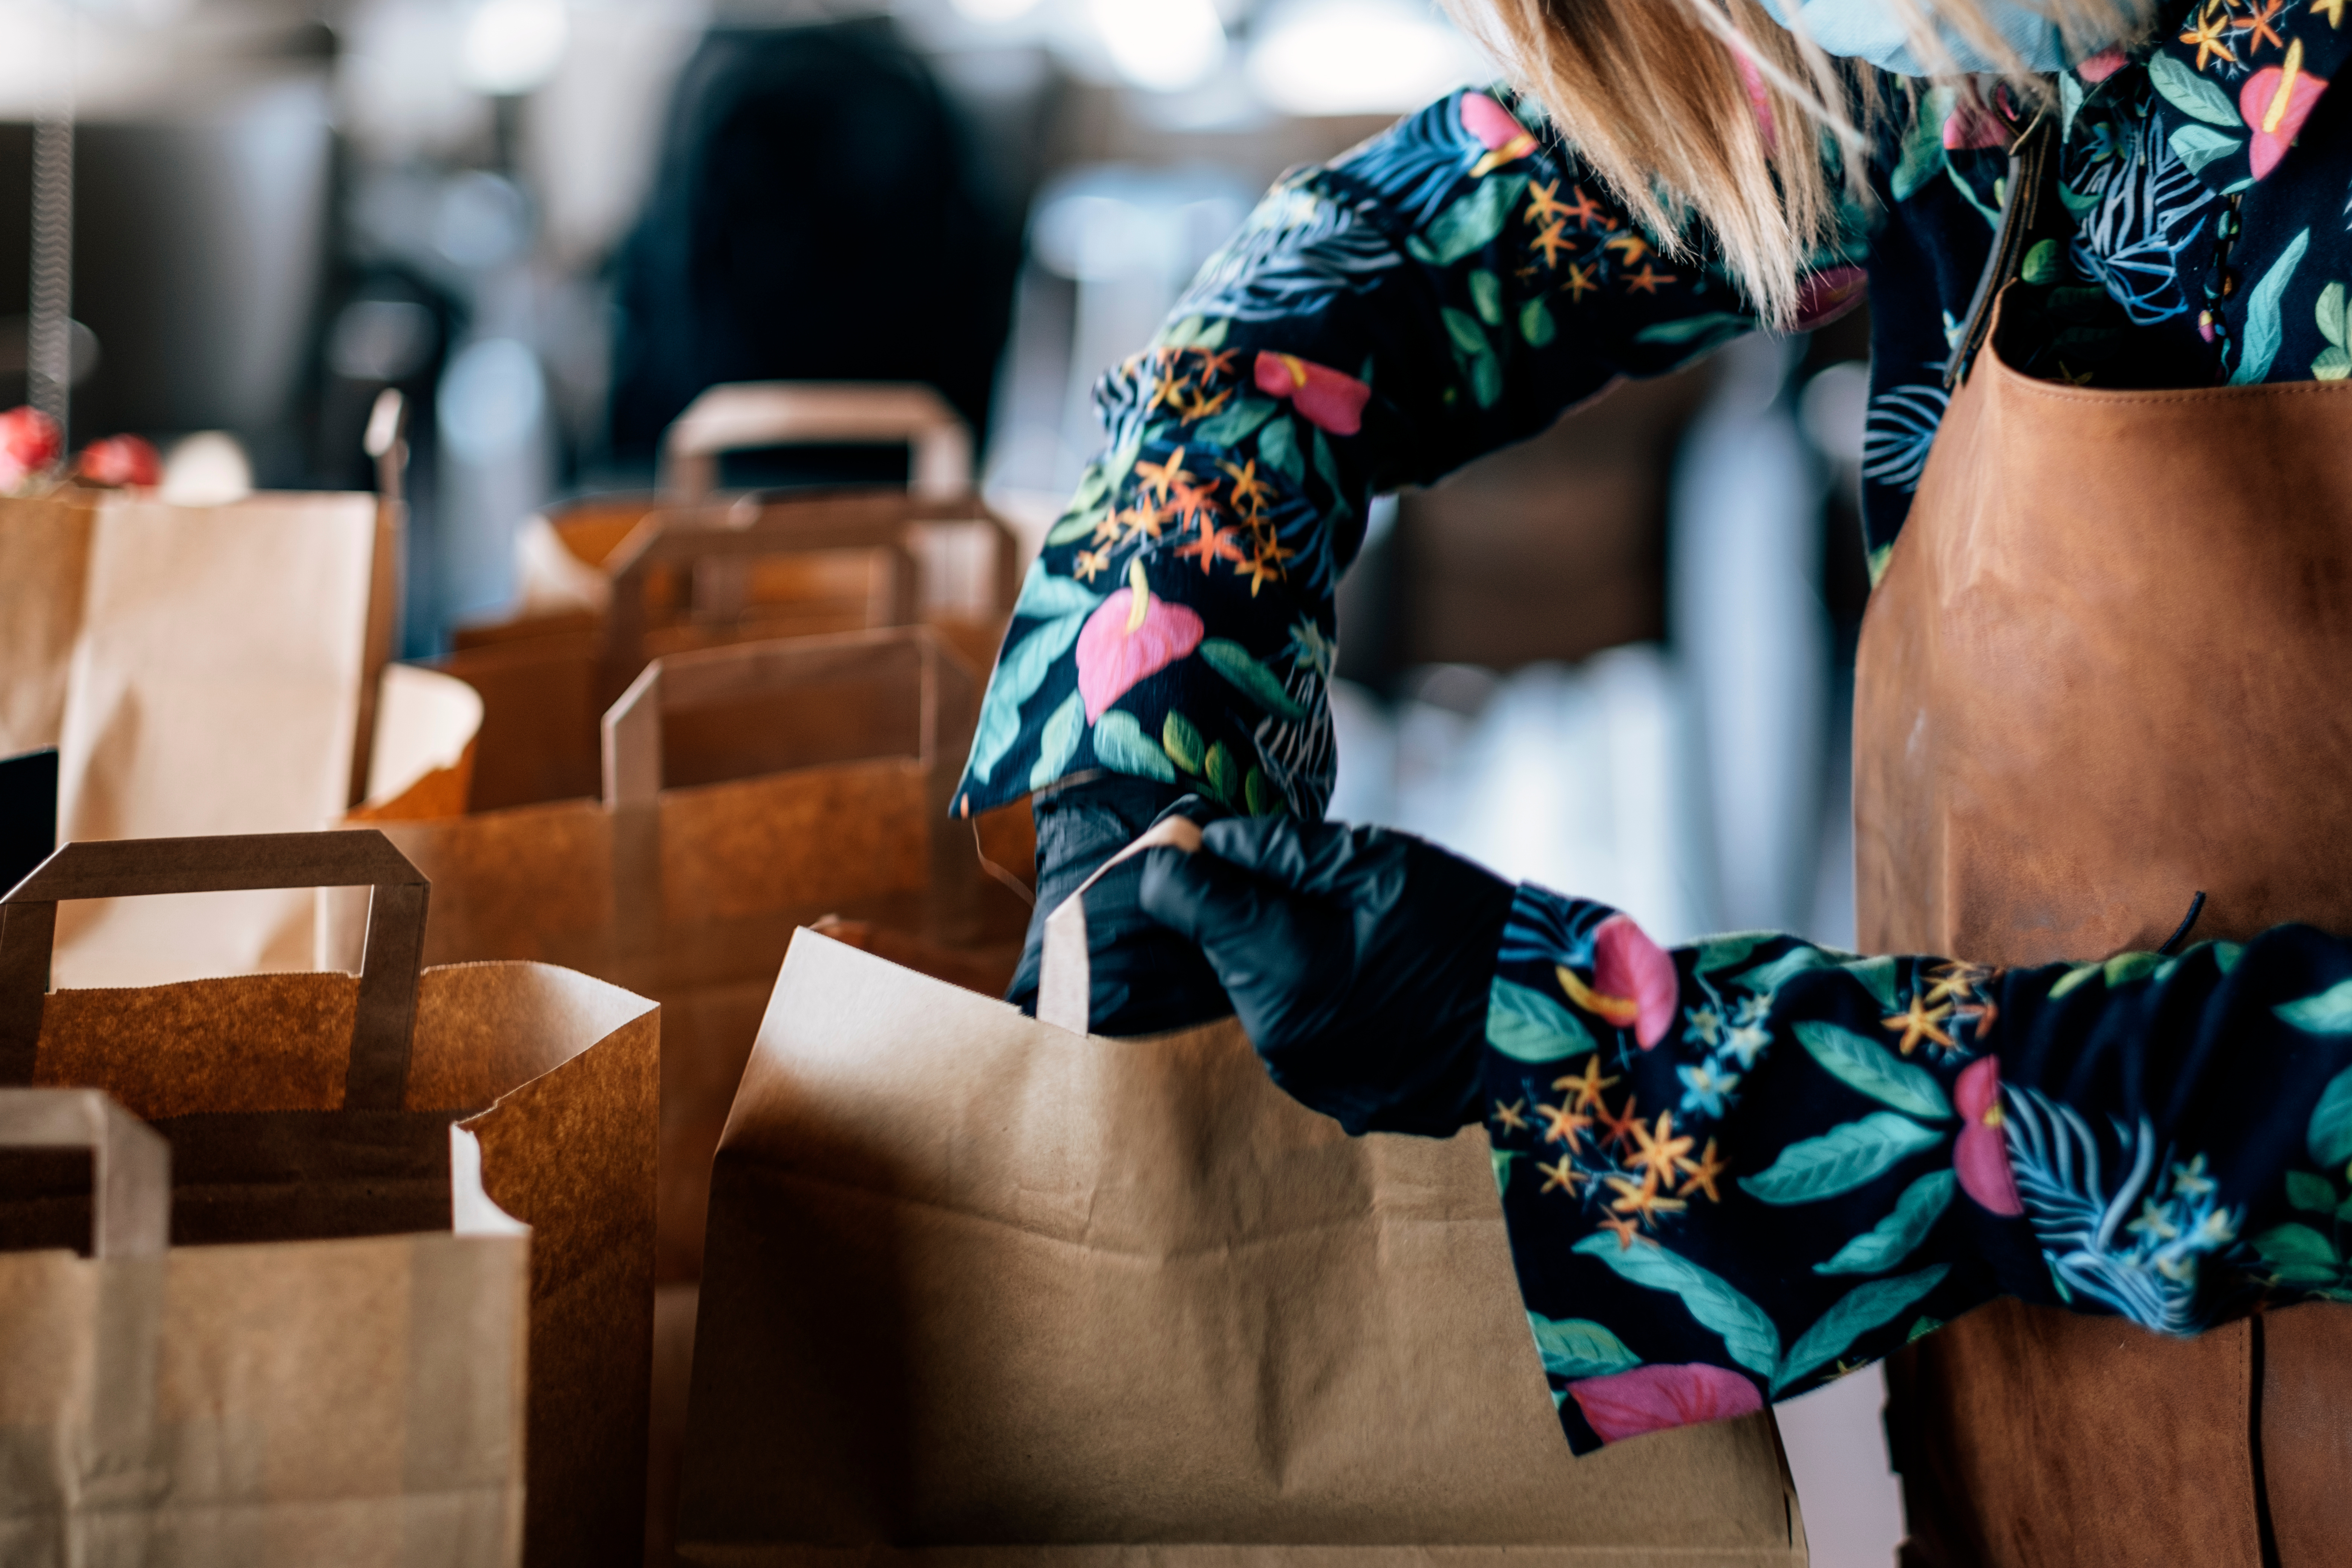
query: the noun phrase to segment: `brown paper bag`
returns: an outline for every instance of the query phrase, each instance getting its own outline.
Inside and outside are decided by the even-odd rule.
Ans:
[[[971,979],[1002,987],[1017,958],[1027,907],[981,872],[970,826],[948,816],[948,800],[977,714],[978,679],[928,627],[706,649],[656,660],[605,719],[604,798],[481,812],[463,818],[378,824],[436,886],[425,948],[427,962],[530,957],[593,973],[660,1003],[664,1010],[660,1277],[678,1280],[697,1274],[709,1158],[793,929],[833,913],[926,943],[971,965]],[[326,951],[350,952],[361,928],[338,900]]]
[[[472,799],[476,810],[589,795],[597,792],[597,719],[654,657],[747,641],[929,623],[978,666],[992,658],[1018,589],[1018,545],[1003,522],[975,500],[922,500],[894,489],[824,491],[785,500],[649,510],[615,545],[604,546],[614,519],[601,510],[583,517],[578,532],[601,551],[595,571],[605,589],[596,608],[530,616],[460,633],[457,651],[432,663],[480,690],[486,710]]]
[[[391,554],[397,542],[399,509],[364,494],[264,494],[219,507],[182,507],[130,495],[110,495],[97,503],[60,729],[60,841],[318,830],[329,825],[358,796],[353,784],[364,780],[375,683],[392,632]],[[93,904],[69,911],[58,931],[59,981],[72,986],[141,985],[195,976],[307,967],[312,955],[311,900],[308,891],[252,890],[209,898]]]
[[[1794,1494],[1768,1415],[1658,1435],[1577,1461],[1561,1436],[1516,1286],[1481,1129],[1443,1142],[1382,1135],[1355,1139],[1276,1089],[1234,1022],[1143,1040],[1089,1038],[803,931],[789,953],[717,1154],[680,1490],[679,1556],[709,1564],[1801,1564]],[[1072,991],[1049,945],[1048,992]]]
[[[496,1206],[531,1226],[527,1553],[534,1564],[634,1561],[642,1529],[659,1057],[659,1016],[650,1002],[585,976],[534,963],[485,963],[418,970],[429,893],[424,876],[374,830],[68,845],[0,901],[0,1082],[103,1089],[172,1142],[176,1229],[183,1243],[207,1244],[381,1236],[450,1226],[454,1158],[479,1161],[479,1184]],[[373,888],[362,973],[250,974],[142,989],[45,991],[58,900],[240,889],[358,885]]]
[[[84,1151],[89,1177],[89,1259],[61,1250],[0,1254],[0,1563],[302,1567],[316,1563],[504,1568],[520,1562],[524,1509],[525,1344],[530,1242],[527,1234],[448,1235],[168,1249],[169,1154],[165,1142],[95,1090],[0,1089],[0,1150]],[[470,1206],[490,1208],[475,1187]]]
[[[80,624],[94,495],[68,489],[40,499],[0,499],[0,756],[56,746],[62,727],[70,653]]]

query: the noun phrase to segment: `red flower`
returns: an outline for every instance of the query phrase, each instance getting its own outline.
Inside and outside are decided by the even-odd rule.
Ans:
[[[1091,615],[1078,635],[1076,652],[1079,685],[1089,723],[1097,720],[1122,695],[1150,675],[1191,653],[1202,640],[1205,626],[1197,612],[1150,595],[1139,558],[1130,563],[1129,587],[1116,591]]]
[[[2102,82],[2126,64],[2126,56],[2120,47],[2110,47],[2081,61],[2076,68],[2077,73],[2084,81],[2094,84]]]
[[[1965,1123],[1955,1144],[1954,1167],[1960,1187],[1980,1206],[1998,1216],[2016,1217],[2024,1212],[2008,1155],[2000,1101],[1998,1059],[1988,1055],[1962,1071],[1954,1087],[1954,1101]]]
[[[0,414],[0,491],[13,490],[52,468],[62,455],[62,437],[55,420],[26,405]]]
[[[1255,362],[1255,381],[1259,389],[1270,396],[1291,399],[1299,413],[1316,426],[1336,436],[1353,436],[1360,431],[1362,412],[1371,393],[1368,384],[1334,369],[1288,354],[1261,352]]]
[[[1703,1363],[1645,1365],[1622,1373],[1570,1383],[1568,1389],[1596,1435],[1606,1444],[1651,1432],[1754,1414],[1764,1406],[1759,1392],[1748,1379],[1727,1369]]]
[[[1679,999],[1679,984],[1673,961],[1629,917],[1619,913],[1609,918],[1594,931],[1594,989],[1607,997],[1630,1001],[1637,1041],[1643,1050],[1651,1049],[1664,1037],[1674,1020]]]
[[[152,445],[137,436],[116,436],[93,442],[80,453],[76,465],[77,477],[91,484],[107,487],[152,486],[160,482],[161,466],[159,455]]]
[[[1464,95],[1459,112],[1463,127],[1488,151],[1473,165],[1472,174],[1477,178],[1534,152],[1538,144],[1534,136],[1500,103],[1486,94],[1474,92]]]
[[[1861,302],[1866,292],[1867,274],[1861,267],[1832,267],[1805,276],[1801,283],[1794,331],[1810,331],[1831,322]]]
[[[1967,150],[2005,148],[2010,144],[2010,132],[2000,119],[1979,104],[1964,101],[1958,106],[1948,118],[1942,129],[1942,143],[1947,150]]]
[[[2265,177],[2281,160],[2329,83],[2324,79],[2299,70],[2300,54],[2291,56],[2286,68],[2273,66],[2253,72],[2242,86],[2239,102],[2242,117],[2253,133],[2249,150],[2251,171],[2256,180]]]

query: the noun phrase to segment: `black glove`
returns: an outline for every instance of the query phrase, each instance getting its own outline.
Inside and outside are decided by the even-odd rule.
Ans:
[[[1161,847],[1145,854],[1140,906],[1148,915],[1201,945],[1276,1082],[1303,1103],[1337,1119],[1352,1134],[1377,1130],[1444,1136],[1477,1119],[1477,1079],[1491,982],[1516,887],[1421,839],[1384,829],[1261,817],[1211,822],[1197,855]]]
[[[1086,895],[1093,1033],[1136,1036],[1182,1027],[1229,1015],[1233,1008],[1198,948],[1141,913],[1136,902],[1145,858],[1139,855],[1112,870]],[[1032,805],[1037,833],[1037,897],[1018,971],[1005,996],[1027,1014],[1035,1014],[1045,918],[1088,877],[1161,816],[1180,812],[1203,821],[1220,810],[1174,785],[1111,773],[1087,779],[1036,795]]]

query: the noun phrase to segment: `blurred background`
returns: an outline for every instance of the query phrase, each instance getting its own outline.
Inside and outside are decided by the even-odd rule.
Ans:
[[[1424,0],[902,0],[887,5],[600,0],[0,0],[0,407],[26,400],[37,122],[70,122],[71,442],[127,431],[156,441],[184,494],[371,486],[361,435],[379,392],[399,388],[412,409],[404,654],[439,654],[458,627],[508,613],[524,521],[571,498],[652,487],[661,431],[706,385],[730,381],[835,379],[929,382],[971,423],[991,500],[1042,533],[1098,441],[1087,392],[1101,369],[1144,343],[1183,284],[1280,169],[1335,153],[1489,66]],[[1342,594],[1338,816],[1419,830],[1506,872],[1618,904],[1666,942],[1731,928],[1790,928],[1841,945],[1853,938],[1846,735],[1853,653],[1865,588],[1855,513],[1868,327],[1858,314],[1807,339],[1748,339],[1682,375],[1616,389],[1529,443],[1377,507],[1371,540]],[[1900,1529],[1874,1370],[1781,1411],[1818,1563],[1886,1564]],[[851,447],[733,456],[724,483],[770,486],[898,478],[905,453]]]

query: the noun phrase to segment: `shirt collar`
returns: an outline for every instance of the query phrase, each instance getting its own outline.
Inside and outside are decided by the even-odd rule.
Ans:
[[[2276,170],[2317,103],[2352,53],[2352,0],[2193,0],[2159,31],[2146,68],[2168,125],[2171,150],[2207,184],[2223,195],[2243,190]],[[2100,57],[2076,68],[2087,83],[2099,79]]]

